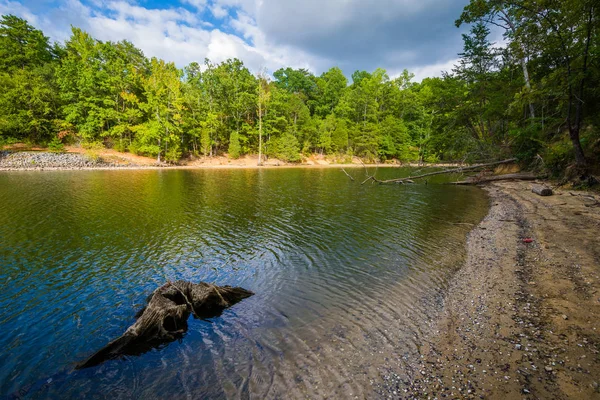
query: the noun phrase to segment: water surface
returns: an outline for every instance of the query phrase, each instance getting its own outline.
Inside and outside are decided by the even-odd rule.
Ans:
[[[289,169],[281,170],[191,170],[18,172],[0,173],[0,349],[0,394],[40,398],[182,398],[265,398],[370,396],[389,368],[401,371],[407,358],[414,355],[449,278],[463,260],[465,235],[485,214],[488,206],[485,194],[476,188],[439,185],[360,185],[365,171],[349,170],[356,178],[354,183],[338,169]],[[134,322],[134,315],[151,292],[169,278],[242,286],[257,293],[209,321],[191,319],[186,337],[140,356],[111,361],[95,368],[73,372],[73,366],[120,334]],[[379,178],[400,176],[408,171],[392,168],[377,171]]]

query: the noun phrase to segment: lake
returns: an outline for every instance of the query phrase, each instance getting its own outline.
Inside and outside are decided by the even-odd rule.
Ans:
[[[435,317],[449,279],[464,259],[466,234],[486,215],[488,204],[487,194],[478,188],[436,184],[446,178],[431,179],[428,185],[360,185],[366,173],[361,169],[348,169],[354,183],[338,168],[295,168],[287,169],[0,172],[0,349],[0,394],[39,398],[273,398],[373,396],[388,373],[402,374],[417,354],[424,334]],[[239,286],[257,293],[210,320],[190,319],[186,337],[141,355],[109,361],[97,367],[74,371],[73,366],[124,332],[154,289],[169,280],[181,279]],[[379,168],[378,178],[407,176],[409,169]]]

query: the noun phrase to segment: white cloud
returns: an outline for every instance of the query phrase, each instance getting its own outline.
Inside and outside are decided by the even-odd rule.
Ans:
[[[285,44],[309,51],[315,55],[335,59],[344,68],[373,70],[376,66],[388,69],[438,63],[455,57],[461,46],[460,31],[455,27],[453,22],[459,14],[466,0],[309,0],[301,1],[263,0],[258,9],[256,20],[261,30],[272,44]]]
[[[207,57],[216,62],[235,57],[240,58],[253,72],[266,67],[271,72],[281,67],[307,68],[317,74],[335,65],[340,66],[348,76],[356,69],[372,70],[377,67],[385,68],[392,74],[407,67],[420,80],[425,76],[440,75],[440,71],[450,69],[460,48],[460,32],[453,27],[453,21],[465,0],[309,0],[299,1],[291,0],[180,0],[181,6],[148,9],[133,0],[100,0],[90,3],[81,3],[85,0],[61,0],[48,11],[41,11],[12,0],[0,0],[0,12],[20,15],[42,30],[54,40],[66,40],[70,34],[70,25],[80,27],[99,39],[115,41],[127,39],[143,50],[147,56],[155,56],[171,61],[182,67],[192,61],[202,62]],[[205,19],[212,14],[217,21]]]
[[[199,11],[203,10],[206,6],[207,2],[206,0],[184,0],[184,3],[191,5]]]
[[[210,9],[214,17],[218,19],[222,19],[229,15],[229,11],[224,7],[217,4],[211,6]]]
[[[429,65],[422,66],[411,69],[411,71],[415,76],[413,80],[415,82],[421,82],[424,78],[431,77],[441,77],[443,72],[451,72],[454,67],[458,62],[458,58],[456,58],[445,62]]]
[[[255,72],[264,67],[273,70],[288,62],[285,53],[276,48],[267,51],[253,47],[237,36],[217,29],[211,28],[211,24],[201,19],[198,13],[194,13],[182,7],[165,9],[149,9],[122,1],[110,1],[102,3],[100,9],[85,5],[79,0],[66,0],[50,13],[44,16],[38,14],[21,4],[8,1],[0,2],[0,12],[18,14],[42,30],[54,40],[65,41],[70,35],[70,25],[79,27],[87,31],[95,38],[105,41],[119,41],[125,39],[131,41],[149,57],[156,56],[175,63],[181,67],[193,61],[201,63],[208,57],[214,62],[219,62],[236,57],[244,61],[246,65]],[[192,0],[198,8],[206,3]],[[244,22],[247,26],[250,33],[250,20],[245,18]],[[253,38],[259,32],[255,30],[252,34]]]
[[[14,14],[22,17],[29,21],[30,24],[35,25],[39,25],[39,20],[37,16],[33,13],[29,9],[18,2],[10,1],[5,1],[0,3],[0,14],[3,15],[10,14]]]

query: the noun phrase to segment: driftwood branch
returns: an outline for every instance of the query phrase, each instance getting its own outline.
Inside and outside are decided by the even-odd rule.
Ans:
[[[600,200],[596,199],[594,196],[587,194],[574,194],[573,192],[569,192],[570,195],[573,196],[578,196],[584,198],[584,199],[593,201],[594,203],[589,204],[584,204],[586,208],[587,207],[591,207],[600,206]]]
[[[534,185],[532,188],[532,192],[540,196],[551,196],[553,193],[552,189],[542,185]]]
[[[373,177],[369,178],[379,183],[385,184],[394,183],[407,183],[414,180],[436,175],[457,173],[461,173],[499,165],[513,163],[517,160],[513,158],[509,159],[495,162],[470,166],[444,170],[432,172],[420,175],[403,178],[393,179],[380,181]]]
[[[348,174],[344,168],[341,168],[341,170],[345,173],[346,177],[347,175],[349,179],[350,177],[351,182],[352,181],[356,180],[349,174]]]
[[[86,360],[75,367],[78,369],[91,367],[124,355],[139,355],[153,348],[180,338],[187,330],[187,321],[191,313],[196,318],[209,318],[217,316],[225,309],[244,299],[253,295],[250,291],[236,287],[225,286],[221,287],[203,282],[196,284],[184,281],[169,282],[155,290],[149,298],[147,306],[138,312],[136,316],[137,320],[123,335],[109,343]]]
[[[361,158],[359,158],[360,161],[364,168],[365,172],[365,174],[367,177],[363,182],[362,180],[361,185],[363,185],[371,180],[375,182],[381,182],[375,178],[375,174],[371,175],[372,174],[369,174],[367,167]],[[378,167],[378,166],[377,165],[375,172],[376,174]]]

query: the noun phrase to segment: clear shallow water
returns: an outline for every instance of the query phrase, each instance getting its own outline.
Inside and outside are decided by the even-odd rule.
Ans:
[[[435,304],[449,277],[463,259],[465,235],[487,212],[487,198],[480,189],[429,184],[398,186],[360,185],[364,171],[348,170],[358,181],[353,183],[338,169],[285,169],[273,170],[72,171],[0,173],[0,381],[0,394],[42,398],[158,398],[171,397],[214,398],[315,397],[368,396],[383,372],[391,368],[401,372],[404,361],[418,350],[422,331],[435,315]],[[111,361],[95,368],[73,372],[73,365],[121,334],[134,320],[134,315],[152,291],[167,280],[184,279],[242,286],[257,293],[209,321],[191,320],[186,338],[137,357]],[[402,176],[407,170],[379,169],[379,178]]]

